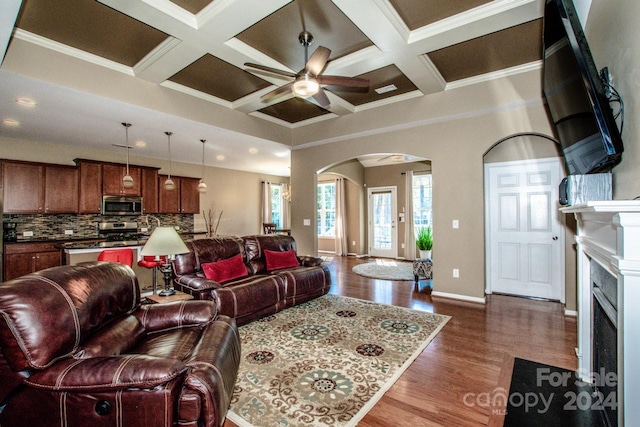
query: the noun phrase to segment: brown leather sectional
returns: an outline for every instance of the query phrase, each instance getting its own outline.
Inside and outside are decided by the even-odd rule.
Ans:
[[[212,301],[189,301],[161,304],[141,304],[137,278],[129,267],[113,263],[92,262],[73,266],[56,267],[3,283],[0,287],[0,424],[6,426],[201,426],[223,426],[233,390],[240,360],[240,342],[236,323],[232,318],[218,314]]]
[[[286,235],[270,234],[239,237],[235,236],[223,236],[196,240],[187,243],[191,253],[177,256],[173,264],[176,289],[192,294],[197,300],[215,300],[219,313],[235,318],[238,326],[274,313],[283,309],[312,299],[328,293],[331,285],[331,277],[328,269],[322,265],[322,260],[316,257],[298,256],[299,266],[289,267],[268,272],[265,257],[265,250],[282,252],[291,250],[296,251],[295,239]],[[206,278],[202,270],[202,264],[229,259],[240,254],[247,268],[248,275],[221,283]]]

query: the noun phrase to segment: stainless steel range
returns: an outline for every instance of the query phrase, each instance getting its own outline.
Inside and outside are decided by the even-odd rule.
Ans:
[[[138,233],[138,226],[137,222],[102,222],[98,224],[98,233],[100,237],[106,239],[106,241],[94,244],[94,246],[103,247],[135,246],[139,244],[139,240],[140,240],[146,237]]]

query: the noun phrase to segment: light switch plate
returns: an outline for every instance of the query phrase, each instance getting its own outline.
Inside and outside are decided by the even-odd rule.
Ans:
[[[33,231],[24,231],[23,233],[23,237],[32,237],[33,235]]]
[[[454,229],[458,229],[459,227],[459,220],[456,219],[452,221],[452,226]]]
[[[74,233],[74,231],[72,230],[64,230],[64,234],[67,235],[73,235]]]
[[[310,226],[311,224],[311,223],[310,219],[303,219],[303,225],[306,226]]]

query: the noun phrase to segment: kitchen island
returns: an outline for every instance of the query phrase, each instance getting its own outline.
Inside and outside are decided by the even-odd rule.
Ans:
[[[75,265],[82,262],[92,261],[96,261],[100,253],[104,250],[129,248],[133,250],[133,263],[132,267],[138,279],[141,295],[145,296],[152,292],[152,270],[144,267],[139,267],[137,264],[142,257],[140,253],[144,245],[144,240],[129,244],[121,244],[104,246],[104,243],[111,243],[109,242],[89,242],[67,243],[60,245],[63,252],[63,263],[67,265]],[[158,287],[162,288],[165,284],[159,279]]]

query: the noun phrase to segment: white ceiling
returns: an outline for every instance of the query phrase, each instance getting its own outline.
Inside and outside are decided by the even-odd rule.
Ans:
[[[24,140],[72,145],[121,152],[125,156],[124,148],[111,145],[125,145],[125,132],[122,121],[133,124],[129,129],[129,144],[134,147],[130,155],[161,159],[168,159],[168,139],[164,132],[171,131],[172,160],[189,163],[202,164],[202,146],[201,139],[205,139],[205,164],[210,166],[283,176],[290,176],[290,149],[285,145],[215,127],[202,123],[94,95],[0,71],[0,120],[8,118],[20,121],[19,127],[0,124],[0,136]],[[32,99],[38,104],[34,107],[24,107],[14,101],[21,96]],[[145,147],[136,146],[137,141],[144,141]],[[223,160],[217,159],[220,155],[224,156]]]

